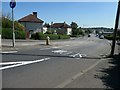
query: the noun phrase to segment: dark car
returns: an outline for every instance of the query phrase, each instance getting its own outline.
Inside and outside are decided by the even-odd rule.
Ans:
[[[88,37],[90,37],[90,34],[88,34]]]

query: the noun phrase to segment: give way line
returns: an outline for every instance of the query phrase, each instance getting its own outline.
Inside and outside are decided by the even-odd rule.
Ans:
[[[9,66],[0,67],[0,70],[3,70],[11,68],[20,66],[24,65],[33,64],[31,63],[36,63],[48,60],[51,58],[45,58],[43,59],[30,61],[26,61],[16,62],[6,62],[0,63],[0,65],[7,65]],[[14,65],[9,65],[12,64]]]

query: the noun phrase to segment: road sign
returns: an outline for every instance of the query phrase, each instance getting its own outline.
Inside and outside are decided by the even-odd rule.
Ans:
[[[15,0],[11,0],[10,2],[10,6],[12,9],[12,16],[13,28],[13,47],[15,47],[15,39],[14,26],[14,16],[13,7],[14,9],[16,5],[16,1]]]
[[[16,6],[16,1],[15,0],[11,0],[10,3],[10,7],[13,8]]]

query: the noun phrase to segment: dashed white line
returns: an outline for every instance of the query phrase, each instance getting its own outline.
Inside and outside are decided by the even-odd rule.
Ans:
[[[58,47],[52,47],[50,48],[42,48],[39,50],[44,50],[55,49],[60,48]]]
[[[17,63],[13,62],[8,62],[3,64],[12,64],[10,63],[14,64],[13,63],[15,64],[13,65],[8,66],[0,67],[0,70],[3,70],[11,68],[20,66],[29,64],[36,63],[48,60],[49,59],[51,58],[45,58],[43,59],[31,61],[27,61],[15,62]],[[2,64],[1,63],[1,65],[2,65]]]
[[[39,49],[42,50],[47,50],[52,48],[41,48],[43,49]]]
[[[69,51],[63,50],[55,50],[51,52],[55,53],[59,53],[60,54],[68,52]]]
[[[1,53],[5,54],[10,53],[17,53],[19,51],[2,51],[4,52],[0,52]]]
[[[69,45],[64,45],[67,46],[71,46]]]

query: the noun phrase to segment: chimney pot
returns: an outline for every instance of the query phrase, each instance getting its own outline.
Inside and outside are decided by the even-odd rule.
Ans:
[[[37,16],[37,12],[33,12],[33,14],[36,18]]]

